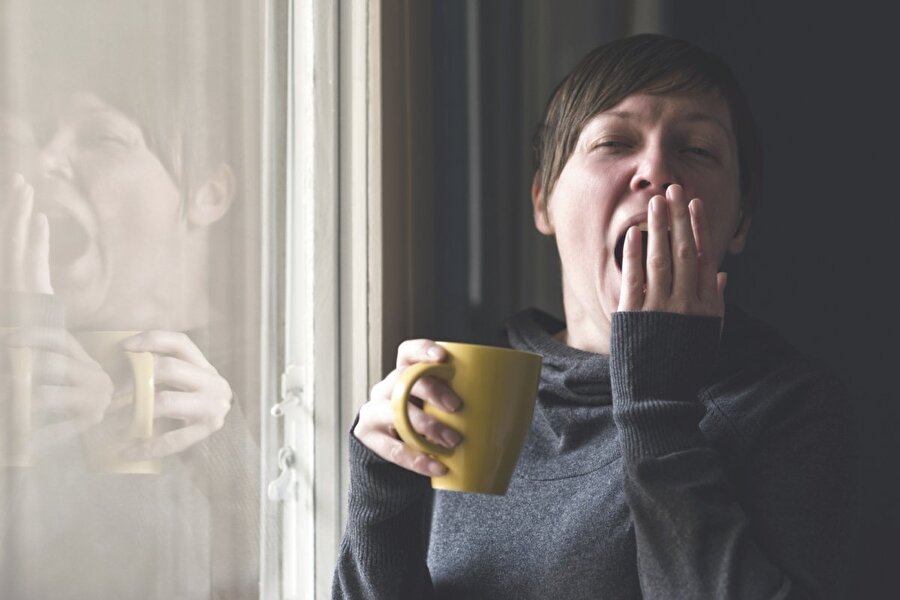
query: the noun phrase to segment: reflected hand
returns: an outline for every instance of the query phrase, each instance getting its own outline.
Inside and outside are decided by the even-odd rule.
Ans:
[[[49,257],[49,227],[46,215],[34,212],[34,188],[26,182],[22,175],[15,175],[11,184],[3,185],[0,201],[0,273],[0,288],[10,292],[53,294],[50,278]]]
[[[666,191],[666,197],[659,195],[651,198],[648,219],[648,242],[645,278],[642,266],[643,262],[641,237],[637,227],[631,227],[627,233],[623,254],[622,284],[618,311],[656,311],[724,318],[724,291],[727,277],[725,273],[716,273],[717,266],[707,252],[711,245],[709,228],[702,201],[697,197],[688,204],[681,185],[672,185]],[[668,229],[671,225],[671,242]]]
[[[171,455],[182,451],[205,439],[224,426],[226,416],[231,408],[233,393],[230,385],[206,359],[204,355],[187,335],[179,332],[148,331],[123,341],[122,346],[124,350],[136,352],[150,352],[154,354],[154,379],[157,390],[155,394],[154,419],[167,418],[182,421],[183,426],[141,442],[125,451],[122,457],[131,460],[140,460]]]
[[[36,446],[52,445],[66,440],[74,433],[86,430],[101,421],[111,401],[114,388],[110,377],[96,361],[88,355],[76,339],[65,329],[37,328],[26,328],[15,331],[4,338],[4,346],[11,348],[17,347],[30,349],[32,353],[33,374],[32,393],[33,414],[37,427],[34,433]]]
[[[373,386],[369,401],[360,408],[358,423],[353,431],[354,436],[365,446],[383,459],[425,476],[442,476],[448,471],[442,463],[412,448],[399,439],[393,425],[392,394],[402,371],[411,365],[422,362],[445,362],[448,357],[446,349],[430,340],[421,339],[404,341],[398,348],[397,367],[381,381]],[[432,404],[448,412],[456,412],[462,405],[462,401],[443,380],[428,376],[418,379],[412,388],[408,408],[410,420],[415,430],[441,446],[453,449],[461,440],[460,434],[424,412],[421,407],[413,404],[413,397]]]

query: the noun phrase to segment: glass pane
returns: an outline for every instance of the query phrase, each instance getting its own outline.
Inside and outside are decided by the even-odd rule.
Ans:
[[[259,163],[261,3],[232,1],[30,0],[4,3],[0,9],[0,379],[0,597],[6,599],[255,598],[259,587],[261,204]]]

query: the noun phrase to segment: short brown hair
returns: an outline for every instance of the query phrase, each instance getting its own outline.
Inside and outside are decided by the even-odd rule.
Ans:
[[[742,208],[745,214],[752,213],[757,203],[762,177],[762,152],[754,120],[745,94],[728,66],[717,56],[685,41],[656,34],[641,34],[606,43],[589,52],[558,86],[552,95],[534,137],[534,154],[535,168],[544,198],[548,197],[573,151],[584,125],[598,113],[610,109],[630,95],[641,92],[659,95],[693,91],[717,91],[728,104],[737,145]]]

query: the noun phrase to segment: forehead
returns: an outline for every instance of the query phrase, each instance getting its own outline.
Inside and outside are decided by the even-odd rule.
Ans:
[[[716,92],[691,92],[687,93],[660,94],[639,93],[630,95],[611,108],[598,112],[590,118],[583,129],[585,131],[599,125],[619,123],[641,127],[653,127],[661,124],[668,125],[694,124],[711,127],[731,138],[734,138],[729,107],[724,99]]]

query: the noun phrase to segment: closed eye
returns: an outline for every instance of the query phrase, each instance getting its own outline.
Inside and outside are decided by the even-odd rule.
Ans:
[[[611,150],[622,150],[627,149],[631,147],[630,143],[618,140],[605,140],[597,143],[593,145],[592,149],[605,148]]]
[[[682,151],[699,157],[706,158],[715,159],[716,155],[712,152],[704,148],[700,147],[688,147]]]

